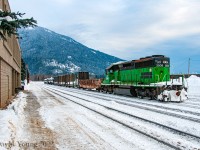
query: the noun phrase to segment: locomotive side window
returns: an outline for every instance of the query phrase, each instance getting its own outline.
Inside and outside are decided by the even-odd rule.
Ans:
[[[119,70],[119,66],[117,65],[112,66],[109,70],[108,68],[108,71],[109,73],[113,73],[115,71]]]
[[[131,63],[125,63],[127,64],[123,64],[123,68],[130,68],[131,67]]]
[[[114,65],[116,66],[113,66],[113,72],[119,70],[119,66],[118,65]]]
[[[122,67],[121,65],[120,70],[125,70],[134,69],[134,63],[133,62],[129,62],[129,63],[122,64]]]
[[[152,60],[147,60],[149,61],[136,62],[135,64],[135,68],[141,68],[154,67],[154,61]]]

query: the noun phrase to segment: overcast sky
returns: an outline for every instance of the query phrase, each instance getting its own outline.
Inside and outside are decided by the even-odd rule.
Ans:
[[[182,63],[176,58],[179,57],[183,61],[188,60],[189,57],[196,59],[200,54],[200,0],[83,0],[9,0],[12,11],[18,11],[26,13],[26,17],[33,17],[38,21],[38,25],[71,37],[77,41],[89,47],[115,56],[124,59],[129,60],[155,54],[163,54],[173,58],[174,66]]]

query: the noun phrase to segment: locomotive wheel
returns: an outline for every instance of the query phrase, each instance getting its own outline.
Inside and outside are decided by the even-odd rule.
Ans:
[[[111,88],[111,91],[109,91],[109,94],[113,94],[114,92]]]
[[[136,91],[136,89],[132,88],[131,87],[130,92],[133,97],[137,97],[138,95]]]

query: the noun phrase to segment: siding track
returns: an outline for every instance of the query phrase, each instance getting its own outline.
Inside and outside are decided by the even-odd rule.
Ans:
[[[190,111],[177,109],[166,107],[164,107],[156,105],[140,102],[133,101],[129,100],[125,100],[120,98],[117,98],[117,100],[114,100],[115,102],[120,104],[125,105],[132,107],[146,110],[162,114],[166,115],[183,119],[195,122],[200,123],[200,119],[198,118],[200,115],[200,113],[198,113]],[[68,90],[64,92],[70,92],[74,93],[89,96],[95,98],[97,98],[99,100],[109,101],[113,101],[113,97],[108,97],[106,94],[106,98],[105,98],[101,96],[97,96],[92,93],[90,94],[79,92],[72,90],[70,90],[66,89]],[[47,87],[55,90],[60,91],[61,89],[58,90],[58,89],[50,87]],[[69,93],[64,93],[67,94],[74,96]],[[169,112],[170,109],[173,112]],[[188,116],[184,114],[189,114],[189,116]],[[62,90],[61,92],[63,92]],[[158,108],[159,106],[159,110]],[[177,112],[179,113],[176,113]]]
[[[56,89],[45,86],[45,90],[55,94],[65,99],[82,106],[101,115],[118,123],[128,128],[138,132],[159,142],[165,145],[175,149],[185,149],[181,147],[180,146],[180,145],[167,140],[160,139],[160,136],[149,133],[146,133],[146,131],[141,130],[134,126],[132,126],[126,122],[120,121],[120,119],[114,117],[97,110],[98,109],[93,108],[86,104],[83,104],[83,101],[87,103],[91,103],[105,108],[106,109],[110,111],[113,111],[121,115],[125,115],[132,118],[145,122],[154,126],[161,129],[176,135],[181,136],[181,138],[186,138],[190,141],[191,140],[198,142],[200,141],[200,137],[196,135],[194,135],[190,133],[184,132],[180,130],[170,127],[167,126],[153,121],[136,116],[113,108],[105,105],[100,104],[96,102],[91,101],[80,97],[79,96],[75,96],[71,94]],[[74,98],[79,100],[80,101],[74,100],[74,99]],[[102,100],[104,99],[100,98],[98,98]],[[191,147],[189,148],[193,148],[195,147]]]

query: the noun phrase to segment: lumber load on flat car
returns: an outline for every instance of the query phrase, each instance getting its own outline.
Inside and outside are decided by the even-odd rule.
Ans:
[[[102,79],[87,79],[85,80],[79,80],[79,86],[80,88],[89,89],[100,89],[101,87],[101,85]]]

